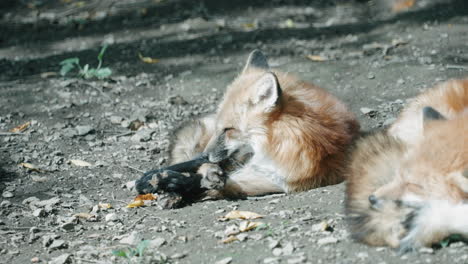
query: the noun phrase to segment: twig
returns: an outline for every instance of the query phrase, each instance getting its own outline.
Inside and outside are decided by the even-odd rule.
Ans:
[[[145,218],[148,216],[146,214],[144,215],[133,223],[132,225],[127,228],[127,230],[131,230],[132,229],[140,222]]]
[[[131,135],[135,133],[135,131],[127,131],[129,132],[125,132],[120,134],[114,135],[114,136],[118,138],[124,136]]]
[[[141,172],[139,173],[144,173],[146,172],[139,169],[129,165],[124,165],[127,167],[136,171]]]

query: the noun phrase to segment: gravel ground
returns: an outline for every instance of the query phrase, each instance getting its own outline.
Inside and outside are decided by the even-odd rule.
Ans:
[[[348,236],[343,211],[344,183],[297,194],[269,196],[236,201],[205,201],[174,210],[161,210],[156,200],[140,208],[125,208],[135,196],[131,183],[144,171],[167,165],[172,132],[184,122],[214,110],[227,84],[236,76],[250,51],[258,47],[269,56],[271,65],[321,86],[345,101],[358,116],[364,131],[379,130],[392,123],[409,98],[440,81],[465,76],[468,69],[468,3],[464,0],[419,0],[408,10],[392,11],[390,1],[234,1],[156,1],[6,1],[1,4],[0,45],[0,226],[0,263],[281,263],[468,263],[468,245],[459,242],[440,249],[427,248],[401,256],[388,248],[373,248],[353,242]],[[102,43],[109,44],[102,65],[112,68],[111,78],[104,80],[60,77],[57,73],[60,69],[59,61],[76,56],[84,64],[94,65]],[[237,234],[236,241],[225,241],[229,234],[237,233],[250,223],[241,220],[222,221],[221,217],[233,210],[249,210],[265,216],[249,222],[262,222],[257,229]],[[140,257],[116,256],[112,251],[130,254],[145,245],[146,249]],[[20,133],[7,132],[27,122],[27,129]],[[145,64],[137,54],[159,60]]]

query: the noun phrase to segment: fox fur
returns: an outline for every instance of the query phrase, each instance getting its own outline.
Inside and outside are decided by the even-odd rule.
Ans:
[[[423,246],[430,246],[453,234],[458,234],[468,239],[468,111],[468,82],[464,80],[453,80],[438,86],[417,97],[402,113],[400,117],[387,133],[383,132],[364,139],[358,142],[350,164],[346,193],[347,197],[346,209],[353,238],[372,246],[389,246],[404,251]]]
[[[209,196],[234,198],[280,192],[298,192],[343,181],[348,148],[359,131],[359,125],[354,115],[348,111],[345,105],[336,98],[319,87],[300,80],[293,76],[269,68],[266,58],[259,50],[251,53],[247,63],[242,72],[228,87],[216,113],[199,119],[183,128],[177,134],[171,155],[173,164],[189,160],[203,153],[207,154],[213,166],[227,157],[235,164],[228,169],[223,167],[223,173],[227,178],[224,186],[208,192]]]

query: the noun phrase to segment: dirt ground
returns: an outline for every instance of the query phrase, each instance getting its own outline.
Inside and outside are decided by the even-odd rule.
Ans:
[[[440,249],[424,249],[401,256],[391,249],[369,247],[354,242],[349,238],[343,214],[344,183],[297,194],[272,196],[235,201],[208,201],[173,210],[162,210],[156,202],[141,208],[125,208],[135,195],[129,183],[141,176],[142,172],[166,165],[172,132],[183,122],[214,110],[227,84],[236,76],[250,51],[257,48],[265,52],[274,67],[297,75],[326,89],[346,102],[359,118],[363,130],[379,130],[392,123],[409,98],[440,81],[466,76],[468,68],[468,2],[464,0],[418,0],[407,10],[393,11],[390,1],[286,1],[144,0],[122,1],[54,1],[11,0],[0,3],[0,194],[0,263],[284,263],[468,263],[468,245],[459,242]],[[96,57],[102,44],[109,44],[102,65],[113,70],[111,77],[105,80],[79,78],[71,74],[68,79],[57,75],[62,60],[78,56],[82,64],[97,65]],[[233,209],[248,210],[264,215],[262,228],[238,235],[239,241],[221,243],[229,230],[240,224],[239,220],[219,221],[220,217]],[[111,252],[129,253],[144,244],[142,240],[150,240],[141,257],[127,258]],[[10,129],[27,122],[31,124],[23,133],[9,133]],[[158,59],[154,63],[144,63],[138,55]],[[100,203],[109,203],[113,208],[99,208]],[[139,124],[144,124],[137,132],[130,129]]]

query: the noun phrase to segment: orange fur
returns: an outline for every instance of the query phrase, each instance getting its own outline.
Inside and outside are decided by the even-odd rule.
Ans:
[[[259,195],[274,192],[295,192],[341,182],[343,178],[347,150],[353,139],[359,133],[359,125],[353,114],[349,112],[343,103],[322,89],[299,80],[291,75],[247,64],[242,73],[228,87],[216,114],[216,128],[212,133],[210,142],[206,143],[205,152],[213,147],[221,135],[228,149],[251,147],[253,156],[241,167],[230,174],[224,189],[211,195],[234,197],[246,195]],[[200,137],[192,140],[199,142]],[[223,131],[227,131],[224,136]]]
[[[459,233],[468,237],[468,180],[466,176],[468,167],[468,88],[468,80],[446,82],[419,96],[402,112],[401,116],[389,131],[390,136],[383,133],[366,139],[358,143],[352,159],[347,186],[347,198],[346,207],[352,233],[357,240],[372,245],[398,247],[430,246],[451,234]],[[431,106],[444,115],[448,120],[427,120],[423,122],[422,108],[426,106]]]

